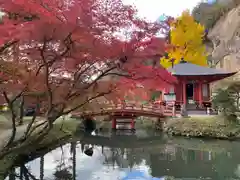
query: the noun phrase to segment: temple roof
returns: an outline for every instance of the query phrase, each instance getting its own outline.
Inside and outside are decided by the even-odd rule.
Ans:
[[[217,69],[206,67],[201,66],[186,62],[182,63],[180,63],[173,66],[173,69],[172,67],[167,69],[168,71],[174,75],[179,76],[191,76],[208,75],[232,75],[236,73],[237,72],[227,72],[223,70]]]

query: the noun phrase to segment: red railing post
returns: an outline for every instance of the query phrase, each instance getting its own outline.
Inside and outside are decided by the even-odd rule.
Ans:
[[[175,117],[176,115],[176,111],[175,104],[173,104],[172,112],[172,116]]]
[[[132,118],[131,123],[131,130],[135,130],[135,120],[136,119]]]
[[[116,129],[117,121],[116,123],[116,118],[113,118],[112,121],[112,129],[115,130]]]
[[[125,101],[123,101],[122,105],[122,109],[125,109],[126,105]]]

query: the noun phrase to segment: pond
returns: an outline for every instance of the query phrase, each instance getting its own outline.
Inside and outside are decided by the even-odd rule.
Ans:
[[[227,180],[240,179],[240,142],[219,141],[213,140],[204,141],[197,139],[175,138],[171,138],[161,134],[151,133],[140,131],[134,135],[121,133],[119,134],[109,134],[107,133],[95,135],[87,135],[79,141],[74,141],[45,154],[40,155],[30,162],[23,162],[19,166],[12,169],[10,174],[7,175],[6,180],[11,180],[15,179],[24,180],[32,179],[49,180],[53,179],[64,180],[144,180],[157,180],[192,179]],[[92,155],[86,152],[90,149],[94,150]]]

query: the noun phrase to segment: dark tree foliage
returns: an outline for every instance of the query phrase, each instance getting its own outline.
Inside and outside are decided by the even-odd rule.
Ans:
[[[217,3],[212,4],[204,3],[200,3],[194,8],[192,14],[195,20],[205,26],[206,29],[211,29],[215,24],[224,14],[230,10],[230,9],[228,6]]]
[[[198,4],[193,10],[192,14],[195,20],[205,26],[206,29],[211,29],[216,23],[219,19],[231,10],[236,7],[240,4],[240,0],[226,0],[226,2],[218,1],[214,2],[216,3],[211,4],[203,2]]]

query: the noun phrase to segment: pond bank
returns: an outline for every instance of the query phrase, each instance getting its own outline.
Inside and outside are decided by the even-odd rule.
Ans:
[[[232,140],[236,140],[240,139],[240,125],[229,121],[220,116],[202,116],[194,116],[186,118],[172,118],[174,119],[169,118],[162,129],[162,125],[157,123],[156,118],[137,118],[135,126],[136,130],[140,129],[162,131],[168,135],[177,136],[193,137],[197,138],[208,139],[213,139]],[[96,121],[96,126],[98,130],[102,129],[106,130],[111,131],[111,121]]]
[[[80,121],[71,120],[67,120],[62,123],[56,123],[51,131],[40,141],[35,143],[31,143],[34,138],[35,137],[30,137],[28,141],[27,141],[18,148],[17,148],[6,155],[1,159],[0,160],[0,179],[4,179],[3,177],[7,172],[14,164],[20,160],[20,158],[26,157],[30,155],[34,152],[36,153],[36,152],[48,149],[49,150],[51,150],[45,147],[47,147],[51,148],[55,145],[59,146],[63,143],[65,143],[69,140],[70,140],[80,123]]]
[[[235,123],[229,123],[231,122],[225,120],[220,116],[205,116],[203,117],[199,116],[197,117],[179,118],[169,119],[168,121],[165,125],[163,129],[164,132],[170,135],[175,136],[184,136],[188,137],[207,138],[218,139],[231,140],[236,140],[240,138],[240,125],[239,125]]]

